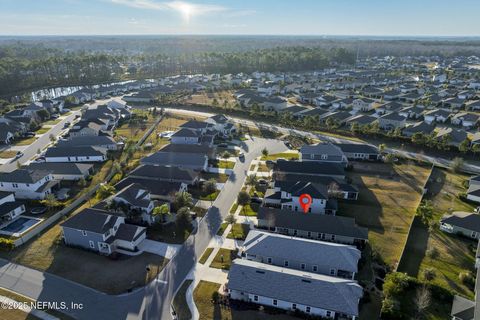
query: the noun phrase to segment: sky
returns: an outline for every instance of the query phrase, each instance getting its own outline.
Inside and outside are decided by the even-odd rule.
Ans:
[[[0,35],[101,35],[174,34],[277,35],[362,35],[385,36],[480,36],[480,0],[227,0],[186,1],[152,0],[0,0]]]

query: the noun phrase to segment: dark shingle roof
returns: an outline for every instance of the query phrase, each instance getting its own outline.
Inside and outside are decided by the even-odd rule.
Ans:
[[[120,217],[114,216],[109,214],[108,215],[106,211],[87,208],[77,214],[73,216],[61,224],[62,227],[66,227],[74,229],[83,230],[101,234],[103,234],[113,226]]]
[[[463,212],[453,212],[451,215],[445,216],[441,219],[441,222],[467,229],[468,230],[472,230],[480,233],[480,215],[475,213]]]
[[[321,163],[310,161],[303,162],[297,161],[290,161],[279,159],[274,166],[274,170],[279,172],[310,175],[345,175],[344,165],[337,163]]]

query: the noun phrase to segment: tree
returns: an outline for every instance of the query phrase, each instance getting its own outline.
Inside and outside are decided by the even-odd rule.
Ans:
[[[246,181],[246,185],[253,186],[255,186],[257,182],[257,178],[255,174],[249,174],[251,175],[247,176]]]
[[[419,205],[416,211],[416,215],[420,218],[423,224],[428,225],[431,220],[433,216],[433,206],[431,202],[432,201],[426,200]]]
[[[50,114],[47,109],[42,109],[37,111],[37,115],[41,118],[42,121],[44,121],[50,118]]]
[[[354,136],[355,135],[357,134],[361,131],[360,124],[359,126],[358,122],[353,122],[351,125],[350,130]]]
[[[395,155],[392,153],[388,153],[385,157],[385,163],[393,163],[394,159],[395,159]]]
[[[203,183],[202,188],[205,194],[209,195],[211,201],[213,201],[213,197],[215,192],[217,191],[217,187],[216,180],[212,178],[207,181]]]
[[[450,166],[450,168],[455,172],[460,172],[463,167],[464,163],[464,162],[463,158],[457,157],[456,157],[451,161]]]
[[[477,153],[480,152],[480,144],[476,143],[474,144],[473,144],[471,149],[475,156],[476,156]]]
[[[425,268],[423,272],[424,279],[427,281],[431,281],[436,277],[436,273],[434,269],[432,268]]]
[[[263,148],[262,150],[262,154],[264,157],[268,157],[269,153],[268,149],[267,148]]]
[[[379,145],[378,148],[380,153],[384,153],[386,148],[386,144],[383,144],[383,143]]]
[[[465,153],[469,151],[471,143],[469,139],[468,138],[463,141],[462,141],[458,147],[458,148],[461,153]]]
[[[184,207],[191,208],[193,205],[193,200],[191,194],[187,192],[183,191],[184,192],[179,192],[175,193],[173,202],[174,206],[177,210]]]
[[[233,238],[235,239],[235,232],[233,226],[236,222],[237,220],[235,216],[233,215],[235,214],[229,214],[225,219],[226,222],[232,226],[231,230]]]
[[[170,215],[170,209],[168,204],[166,203],[163,204],[155,207],[154,208],[151,214],[155,217],[160,217],[161,220],[164,221],[164,217],[168,215]]]
[[[59,206],[60,204],[58,200],[56,199],[54,194],[49,194],[47,195],[46,195],[45,199],[40,201],[41,204],[48,208],[48,210],[51,210]]]
[[[175,224],[181,229],[187,229],[191,227],[192,218],[190,212],[190,208],[188,207],[183,207],[178,210],[177,211],[175,219]]]
[[[427,286],[423,285],[421,288],[417,289],[416,297],[415,301],[416,305],[416,319],[421,319],[425,318],[425,312],[429,307],[431,303],[431,296],[430,292],[427,287]]]
[[[237,203],[242,206],[243,206],[242,210],[244,211],[245,210],[245,206],[249,204],[251,199],[249,194],[248,193],[244,191],[240,191],[237,197]]]
[[[49,139],[51,142],[55,142],[56,140],[55,136],[52,134],[49,135]]]
[[[96,193],[98,199],[104,199],[114,194],[115,194],[116,191],[114,187],[108,184],[101,184],[98,189]]]
[[[81,177],[78,181],[78,185],[83,188],[86,187],[87,183],[84,177]]]
[[[426,141],[426,138],[424,133],[420,132],[415,132],[417,133],[414,133],[411,139],[412,141],[412,143],[419,145],[424,145]]]

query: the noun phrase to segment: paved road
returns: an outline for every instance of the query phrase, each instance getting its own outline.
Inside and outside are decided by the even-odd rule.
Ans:
[[[253,140],[244,142],[245,161],[237,163],[229,180],[225,183],[224,188],[205,216],[200,222],[197,231],[188,238],[179,251],[160,274],[157,280],[152,282],[147,286],[129,294],[118,296],[109,296],[83,286],[55,276],[11,263],[5,260],[0,260],[0,286],[7,288],[40,301],[65,301],[69,306],[72,302],[84,304],[84,308],[80,310],[65,310],[65,312],[79,319],[117,320],[122,319],[171,319],[170,308],[173,295],[182,283],[217,231],[223,219],[228,213],[245,179],[251,161],[261,155],[261,151],[265,147],[272,153],[282,152],[287,149],[281,141],[257,138]]]
[[[283,134],[294,134],[312,138],[316,138],[325,141],[330,141],[334,143],[359,143],[345,138],[332,137],[328,135],[318,134],[300,130],[292,129],[270,124],[248,120],[233,117],[229,117],[236,122],[242,124],[261,127],[282,133]],[[387,148],[384,152],[398,154],[404,157],[412,159],[417,159],[432,163],[438,166],[448,168],[450,165],[452,160],[450,159],[427,155],[426,153],[418,153],[392,148]],[[166,108],[165,111],[178,112],[193,116],[210,116],[214,114],[182,109],[174,109]],[[480,165],[466,161],[463,167],[463,171],[473,174],[480,174]]]

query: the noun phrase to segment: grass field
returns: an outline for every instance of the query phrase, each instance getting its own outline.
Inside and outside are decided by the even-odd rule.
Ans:
[[[223,248],[220,248],[218,252],[210,265],[211,268],[223,269],[224,270],[229,270],[231,265],[232,261],[237,258],[237,250],[231,250]]]
[[[199,319],[206,320],[298,320],[301,318],[294,317],[279,313],[280,314],[269,314],[264,312],[253,310],[238,310],[222,307],[220,305],[212,303],[212,295],[220,290],[220,284],[204,281],[200,281],[194,291],[194,300],[199,313]]]
[[[444,233],[437,227],[430,230],[420,220],[416,219],[410,238],[407,244],[404,259],[399,267],[399,271],[407,273],[411,276],[423,279],[423,271],[428,268],[433,268],[437,275],[432,282],[441,286],[449,288],[466,297],[473,298],[475,293],[458,279],[460,273],[469,271],[474,272],[476,242],[472,240],[452,234]],[[474,206],[464,202],[457,197],[458,193],[466,191],[463,182],[467,180],[468,176],[451,172],[443,169],[435,168],[427,187],[428,191],[425,198],[431,201],[434,208],[434,219],[437,223],[443,215],[455,211],[462,211],[473,212]],[[427,253],[430,248],[437,248],[438,256],[429,256]]]
[[[209,247],[210,248],[206,248],[206,249],[202,255],[198,262],[202,264],[204,264],[206,262],[213,251],[213,248]]]
[[[257,204],[248,204],[242,208],[239,214],[239,215],[244,216],[257,216],[258,208],[259,210],[259,205]]]
[[[52,128],[49,127],[43,127],[34,132],[37,134],[42,135],[40,134],[45,134],[47,132]]]
[[[289,160],[298,160],[299,158],[299,153],[297,152],[283,152],[285,153],[270,154],[266,156],[262,156],[261,159],[262,161],[271,160],[276,160],[280,158],[286,159]]]
[[[218,182],[216,183],[224,183],[228,180],[229,176],[230,175],[219,173],[204,173],[204,172],[200,174],[200,177],[203,179],[208,180],[213,178],[214,179]]]
[[[1,151],[0,154],[0,158],[8,159],[11,158],[15,157],[17,153],[17,151],[9,150],[4,150],[6,151]]]
[[[43,125],[52,125],[52,126],[56,124],[57,124],[63,120],[61,119],[52,119],[54,120],[50,120],[43,123]]]
[[[152,226],[147,229],[147,238],[152,240],[170,243],[173,244],[181,244],[187,239],[190,234],[191,230],[181,228],[174,223],[170,223],[165,225],[156,225]]]
[[[177,319],[180,320],[189,320],[193,317],[188,306],[186,299],[186,293],[188,289],[188,287],[192,284],[193,280],[185,280],[185,281],[177,292],[173,300],[173,307],[177,314]]]
[[[210,162],[211,165],[218,168],[225,169],[233,169],[235,165],[235,162],[223,160],[214,160]]]
[[[383,259],[389,265],[394,267],[397,263],[406,240],[408,231],[422,194],[422,188],[430,171],[429,167],[420,166],[410,162],[393,165],[377,163],[356,163],[354,171],[347,174],[352,178],[353,184],[359,191],[359,200],[340,203],[340,215],[354,217],[358,224],[369,229],[369,240],[373,248]]]
[[[15,143],[13,144],[16,146],[26,146],[31,144],[36,141],[36,138],[34,137],[30,138],[27,138],[19,140]]]
[[[245,240],[246,237],[250,229],[249,225],[248,224],[234,223],[231,230],[227,236],[227,238],[239,240]]]
[[[217,235],[220,236],[222,236],[229,224],[227,222],[223,222],[220,227],[218,231],[217,230]]]
[[[229,90],[224,90],[226,91],[221,91],[213,93],[203,92],[197,94],[193,94],[188,97],[189,98],[184,101],[188,104],[197,104],[210,106],[214,106],[214,101],[215,99],[220,107],[225,107],[225,100],[227,103],[226,108],[232,108],[237,102],[233,96],[233,91]]]

